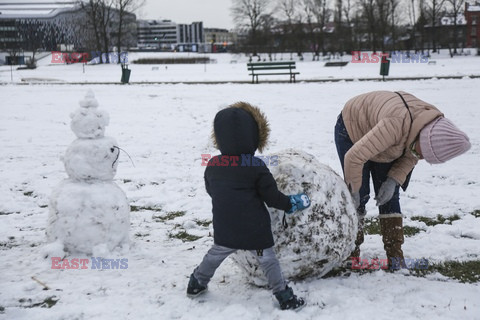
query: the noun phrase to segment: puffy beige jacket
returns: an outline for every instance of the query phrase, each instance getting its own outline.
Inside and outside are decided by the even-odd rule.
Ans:
[[[409,110],[405,106],[401,98],[395,92],[387,91],[373,91],[355,97],[349,100],[342,111],[342,115],[348,134],[354,145],[345,155],[345,165],[344,169],[345,181],[354,193],[361,188],[363,165],[370,160],[383,163],[395,162],[387,175],[402,185],[405,181],[407,176],[414,167],[418,161],[410,151],[410,146],[416,139],[423,127],[436,118],[443,115],[436,107],[417,98],[411,94],[399,91],[409,106]],[[410,110],[413,122],[408,111]]]

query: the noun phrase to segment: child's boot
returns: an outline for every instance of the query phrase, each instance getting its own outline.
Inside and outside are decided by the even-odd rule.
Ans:
[[[195,297],[201,294],[206,292],[207,288],[206,286],[202,286],[195,277],[193,273],[192,273],[190,277],[190,278],[187,289],[187,296],[191,297]]]
[[[276,297],[280,305],[281,310],[293,310],[297,311],[304,307],[306,303],[303,298],[297,298],[297,296],[293,294],[293,289],[287,286],[285,286],[287,287],[283,290],[279,292],[275,293],[275,297]]]

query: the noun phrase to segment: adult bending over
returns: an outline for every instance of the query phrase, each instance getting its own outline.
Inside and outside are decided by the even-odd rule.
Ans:
[[[406,92],[374,91],[356,96],[348,101],[339,116],[335,128],[335,141],[338,154],[341,162],[345,180],[350,190],[356,206],[359,219],[359,229],[355,243],[356,247],[351,257],[360,257],[360,246],[363,242],[363,221],[366,213],[364,209],[370,197],[370,176],[372,177],[376,203],[379,208],[380,223],[383,241],[390,268],[395,260],[403,262],[403,253],[401,247],[404,241],[401,209],[399,201],[399,188],[406,190],[413,169],[420,159],[424,159],[431,164],[443,163],[467,151],[471,146],[468,136],[461,131],[434,106]]]

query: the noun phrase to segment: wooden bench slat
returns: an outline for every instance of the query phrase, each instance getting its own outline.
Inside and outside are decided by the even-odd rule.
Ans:
[[[262,73],[248,74],[252,76],[261,75],[284,75],[297,74],[301,74],[298,72],[294,72],[290,73]]]
[[[279,70],[292,69],[292,70],[297,68],[294,66],[292,67],[287,68],[283,67],[263,67],[253,68],[249,67],[248,69],[249,71],[253,70],[257,71],[266,70]]]
[[[295,62],[258,62],[256,63],[247,63],[248,66],[253,66],[270,65],[295,65]]]

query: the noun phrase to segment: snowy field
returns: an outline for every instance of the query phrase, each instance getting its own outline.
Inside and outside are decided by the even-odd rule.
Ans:
[[[267,154],[293,147],[311,153],[321,162],[341,173],[333,138],[333,126],[343,105],[350,97],[372,90],[405,90],[435,105],[471,137],[472,148],[468,153],[445,164],[432,166],[421,162],[415,169],[409,189],[400,196],[406,225],[421,228],[421,232],[407,238],[403,247],[406,258],[426,258],[431,263],[480,260],[480,219],[470,213],[480,209],[480,129],[480,79],[406,81],[396,82],[364,82],[194,85],[180,84],[158,85],[10,85],[10,70],[2,67],[0,71],[0,111],[0,306],[0,319],[292,319],[480,319],[480,283],[464,284],[436,273],[418,278],[405,271],[394,273],[379,271],[308,280],[291,284],[297,294],[306,298],[308,306],[298,312],[280,311],[270,291],[249,285],[240,269],[229,259],[219,268],[209,287],[209,292],[196,301],[185,296],[188,277],[212,243],[211,202],[204,189],[201,153],[217,153],[209,139],[213,118],[217,110],[242,99],[258,106],[265,112],[271,124],[272,132]],[[101,107],[109,112],[111,120],[106,130],[132,158],[134,165],[122,152],[115,181],[126,193],[132,207],[131,220],[131,249],[108,258],[128,258],[128,270],[54,270],[50,260],[45,258],[45,232],[50,192],[66,176],[61,157],[75,137],[70,128],[69,114],[76,109],[88,88],[93,89]],[[224,74],[218,69],[222,64],[188,66],[169,66],[161,80],[182,81],[208,79],[248,80],[245,64],[226,61]],[[71,81],[119,81],[120,74],[91,76],[94,68],[120,68],[116,66],[88,66],[86,76],[82,78],[81,66],[46,66],[33,71],[25,71],[25,77],[64,79]],[[448,74],[480,72],[480,57],[459,57],[445,62]],[[367,235],[362,250],[362,258],[385,258],[381,235]],[[456,214],[461,218],[449,224],[427,225],[410,217],[419,216],[435,218],[438,214],[448,217]],[[132,66],[132,81],[150,80],[151,66]],[[408,66],[417,74],[427,74],[417,68],[441,70],[441,62],[434,65]],[[308,75],[315,63],[303,62],[301,73]],[[376,209],[372,200],[368,207],[368,217],[376,217]],[[182,239],[181,235],[198,236],[198,240]],[[336,77],[343,77],[341,69],[332,69]],[[24,72],[14,71],[17,82]],[[46,291],[33,277],[49,287]],[[468,69],[461,60],[470,62]]]

